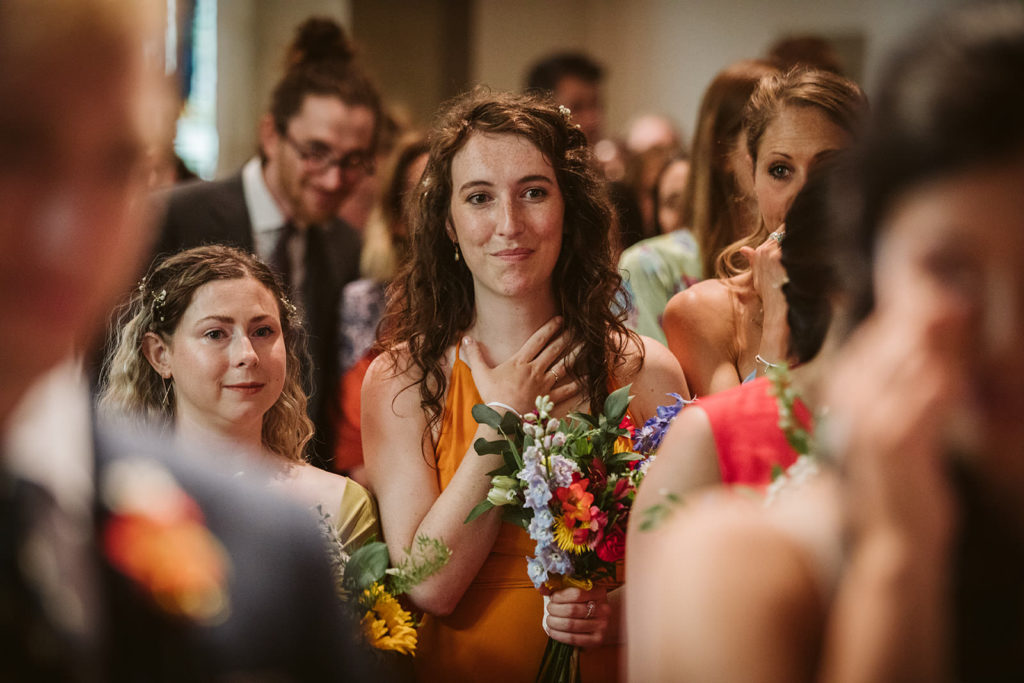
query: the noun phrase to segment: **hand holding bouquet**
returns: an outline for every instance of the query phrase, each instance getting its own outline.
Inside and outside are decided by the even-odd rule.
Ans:
[[[596,581],[615,578],[617,562],[624,558],[626,529],[637,486],[645,470],[645,455],[635,452],[630,440],[632,423],[626,414],[630,399],[628,385],[610,394],[599,417],[576,412],[561,420],[550,416],[553,406],[547,397],[537,397],[535,410],[520,417],[511,411],[502,416],[488,406],[476,405],[473,410],[474,419],[495,429],[502,438],[495,441],[477,440],[474,447],[479,454],[502,454],[503,466],[490,473],[493,484],[486,498],[473,509],[466,522],[494,507],[503,507],[505,520],[525,528],[536,545],[534,555],[527,560],[526,570],[535,587],[550,592],[573,586],[584,592],[594,590]],[[578,680],[578,648],[549,639],[537,681]],[[593,616],[595,601],[585,603]]]

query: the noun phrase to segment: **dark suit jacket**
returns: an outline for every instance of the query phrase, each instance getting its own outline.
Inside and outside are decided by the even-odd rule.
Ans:
[[[89,588],[94,626],[87,640],[71,638],[58,648],[19,647],[20,637],[11,637],[0,661],[0,680],[46,682],[274,681],[375,681],[390,678],[359,643],[355,624],[337,598],[322,536],[313,513],[271,494],[257,474],[242,478],[214,469],[220,459],[195,460],[169,446],[167,440],[150,434],[101,426],[95,429],[94,532],[77,556],[76,575],[94,576]],[[111,558],[131,555],[137,559],[183,556],[180,536],[121,534],[113,552],[107,545],[110,520],[131,510],[114,504],[104,481],[114,463],[154,463],[200,508],[203,523],[223,549],[227,570],[224,584],[229,610],[215,623],[205,624],[176,615],[152,596],[143,579],[130,577]],[[4,510],[27,530],[26,539],[39,539],[33,534],[57,528],[44,523],[53,516],[54,504],[40,504],[40,494],[33,495],[34,504]],[[160,502],[159,495],[140,487],[137,470],[120,490],[147,491],[147,500]],[[33,573],[43,595],[56,595],[49,572]],[[47,621],[24,614],[36,628]],[[4,602],[0,620],[10,630]],[[28,635],[22,644],[39,643]]]
[[[377,677],[365,652],[357,646],[356,626],[346,618],[334,593],[333,578],[324,553],[322,537],[311,513],[269,493],[261,481],[238,480],[146,438],[100,427],[96,437],[97,483],[111,463],[127,458],[148,458],[156,461],[201,508],[205,524],[223,546],[230,559],[229,599],[231,606],[226,620],[214,626],[203,626],[170,617],[144,595],[132,581],[104,562],[104,603],[108,606],[107,670],[112,681],[182,680],[199,681],[248,676],[253,680],[314,681],[373,680]],[[97,525],[100,530],[111,512],[97,504]]]
[[[315,464],[327,468],[333,456],[334,438],[333,419],[338,413],[337,409],[340,384],[339,355],[340,344],[338,338],[341,291],[345,284],[359,278],[360,238],[354,229],[338,218],[309,233],[307,247],[319,260],[321,273],[314,283],[310,277],[300,300],[306,320],[312,366],[309,387],[309,414],[316,428],[316,434],[310,446],[310,457]],[[173,189],[166,197],[166,211],[155,254],[172,253],[199,245],[217,243],[231,245],[254,251],[254,238],[244,196],[241,173],[222,181],[189,183]]]

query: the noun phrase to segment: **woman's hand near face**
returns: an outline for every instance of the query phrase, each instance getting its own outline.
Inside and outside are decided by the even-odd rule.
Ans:
[[[780,242],[771,236],[756,249],[748,247],[741,248],[741,252],[748,260],[751,270],[753,287],[760,298],[763,312],[762,333],[757,352],[763,359],[773,363],[786,362],[788,355],[789,331],[787,319],[788,307],[781,287],[789,280],[781,263],[781,251]],[[779,233],[785,229],[781,227]]]
[[[942,680],[945,659],[935,654],[947,651],[951,547],[955,529],[955,503],[948,476],[949,427],[960,421],[965,352],[966,320],[954,311],[917,309],[889,310],[864,325],[852,339],[836,369],[829,399],[831,436],[842,465],[847,526],[852,543],[847,568],[838,593],[829,632],[827,671],[840,680]]]
[[[484,403],[499,402],[507,405],[521,414],[531,410],[538,396],[547,395],[557,407],[576,397],[579,392],[579,384],[568,376],[567,371],[575,355],[574,351],[565,352],[569,339],[565,332],[561,332],[562,318],[556,315],[531,335],[519,350],[505,361],[492,367],[485,358],[485,351],[476,341],[469,337],[464,338],[461,347],[461,357],[471,369],[474,381]]]

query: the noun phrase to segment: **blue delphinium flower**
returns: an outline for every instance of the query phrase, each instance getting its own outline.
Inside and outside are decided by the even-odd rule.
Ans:
[[[528,575],[536,588],[540,588],[548,578],[548,573],[544,566],[538,558],[528,558],[527,569]]]
[[[571,460],[562,456],[554,455],[549,458],[549,464],[552,474],[552,478],[556,487],[568,487],[572,482],[572,475],[579,472],[579,468],[577,464]]]
[[[559,548],[555,545],[546,545],[538,550],[537,557],[549,573],[568,575],[572,573],[572,563],[567,553]]]
[[[547,508],[534,510],[534,515],[530,522],[528,530],[531,539],[537,542],[538,546],[550,544],[554,542],[554,537],[552,529],[555,521],[553,516]]]
[[[648,419],[640,430],[634,435],[633,442],[634,450],[639,453],[648,454],[657,450],[661,443],[671,423],[683,408],[693,402],[682,398],[679,394],[673,393],[667,395],[676,399],[675,404],[659,406],[656,411],[656,415]]]

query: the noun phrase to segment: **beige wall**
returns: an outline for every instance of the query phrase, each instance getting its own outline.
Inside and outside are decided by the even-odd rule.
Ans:
[[[337,17],[363,43],[366,60],[378,77],[385,95],[406,105],[416,120],[426,121],[439,103],[467,82],[484,83],[499,89],[519,89],[529,63],[555,49],[583,49],[609,67],[606,94],[609,132],[622,128],[637,112],[654,111],[668,114],[690,134],[702,91],[718,70],[735,60],[759,55],[778,37],[798,32],[819,32],[832,35],[864,35],[865,83],[869,90],[879,59],[909,28],[941,7],[959,0],[661,0],[219,0],[219,43],[218,120],[221,148],[219,175],[233,172],[254,152],[256,124],[280,71],[282,54],[296,24],[312,13]]]
[[[631,117],[646,110],[669,114],[691,134],[702,91],[721,68],[738,59],[759,56],[776,38],[799,32],[819,32],[844,36],[861,32],[865,38],[866,82],[868,87],[879,58],[907,29],[942,6],[953,4],[957,0],[772,0],[626,0],[477,0],[472,73],[473,80],[503,89],[519,88],[530,62],[553,50],[577,48],[587,51],[607,67],[606,95],[609,133],[624,127]]]

